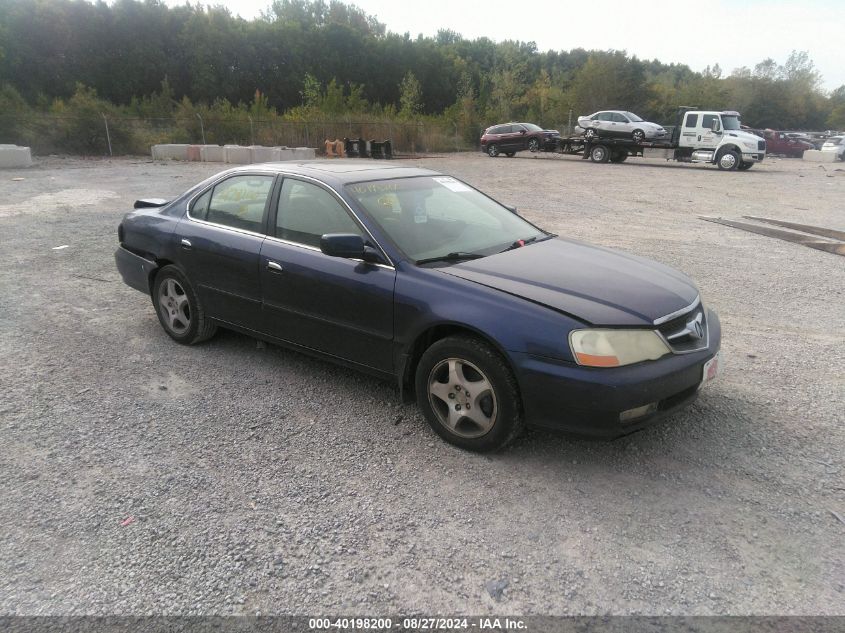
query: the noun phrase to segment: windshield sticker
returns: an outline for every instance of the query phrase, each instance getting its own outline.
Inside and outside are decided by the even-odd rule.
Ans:
[[[419,206],[414,209],[414,222],[418,224],[423,223],[427,223],[428,216],[425,208],[420,206]]]
[[[471,191],[471,188],[464,184],[451,177],[434,177],[433,180],[454,192],[466,192]]]
[[[356,194],[375,193],[381,193],[394,192],[398,190],[398,183],[362,183],[351,186],[351,190]]]

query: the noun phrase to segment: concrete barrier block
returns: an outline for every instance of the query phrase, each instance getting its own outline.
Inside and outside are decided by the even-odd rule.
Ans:
[[[155,160],[188,160],[188,144],[160,144],[152,146],[152,158]]]
[[[0,147],[0,168],[15,168],[28,167],[32,165],[31,152],[30,147],[21,147],[13,145],[4,145]]]
[[[251,163],[261,163],[276,161],[274,150],[277,148],[254,145],[249,147],[251,154]]]
[[[249,147],[244,147],[237,145],[226,145],[224,148],[225,163],[236,164],[249,164],[252,160],[252,153]]]
[[[201,146],[197,145],[189,145],[187,149],[187,160],[192,161],[201,161]]]
[[[293,149],[293,160],[314,160],[316,157],[316,150],[313,148],[302,147],[298,147]]]
[[[293,148],[281,147],[277,149],[277,156],[275,160],[280,161],[287,161],[294,160],[295,156],[295,151]]]
[[[200,160],[204,162],[218,162],[222,163],[225,162],[225,155],[223,147],[216,145],[204,145],[200,147]]]
[[[837,160],[836,153],[834,152],[815,150],[806,150],[803,155],[803,160],[808,162],[829,163],[835,162]]]

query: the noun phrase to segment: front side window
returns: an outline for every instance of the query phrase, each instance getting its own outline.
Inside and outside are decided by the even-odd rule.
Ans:
[[[711,129],[713,122],[719,119],[718,115],[710,114],[702,114],[702,120],[701,127],[707,129]]]
[[[262,175],[246,175],[231,177],[219,183],[197,199],[191,209],[192,217],[217,224],[259,233],[263,232],[266,203],[272,189],[274,177]]]
[[[625,114],[630,121],[635,122],[641,122],[645,121],[642,118],[635,114],[630,112],[626,112]]]
[[[346,190],[402,251],[411,259],[417,261],[444,256],[453,253],[467,253],[479,256],[484,256],[499,252],[518,241],[539,239],[548,235],[482,193],[451,177],[445,176],[433,176],[391,179],[347,185]]]
[[[286,178],[283,182],[279,198],[276,219],[275,236],[281,239],[319,248],[321,236],[328,233],[363,234],[362,230],[349,213],[334,196],[325,189],[309,182]]]

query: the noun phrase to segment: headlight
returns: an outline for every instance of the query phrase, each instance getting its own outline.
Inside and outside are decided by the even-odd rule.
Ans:
[[[746,148],[752,149],[756,149],[757,147],[757,143],[755,142],[749,142],[743,141],[743,146],[744,144]]]
[[[613,367],[627,365],[647,360],[655,360],[671,352],[670,348],[656,332],[651,330],[589,329],[572,331],[569,336],[569,343],[576,360],[581,365],[595,367]]]

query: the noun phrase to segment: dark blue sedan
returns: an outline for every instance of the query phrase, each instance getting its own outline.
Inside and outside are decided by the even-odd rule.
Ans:
[[[557,237],[524,220],[516,212],[457,179],[428,170],[375,163],[340,161],[246,166],[219,173],[172,201],[140,200],[120,224],[116,264],[126,284],[150,296],[164,331],[178,343],[193,344],[209,339],[220,326],[326,358],[397,382],[403,398],[415,399],[433,429],[447,441],[467,449],[484,451],[502,448],[528,424],[607,439],[630,433],[690,403],[717,370],[720,335],[719,317],[702,305],[695,284],[683,274],[650,260]]]

